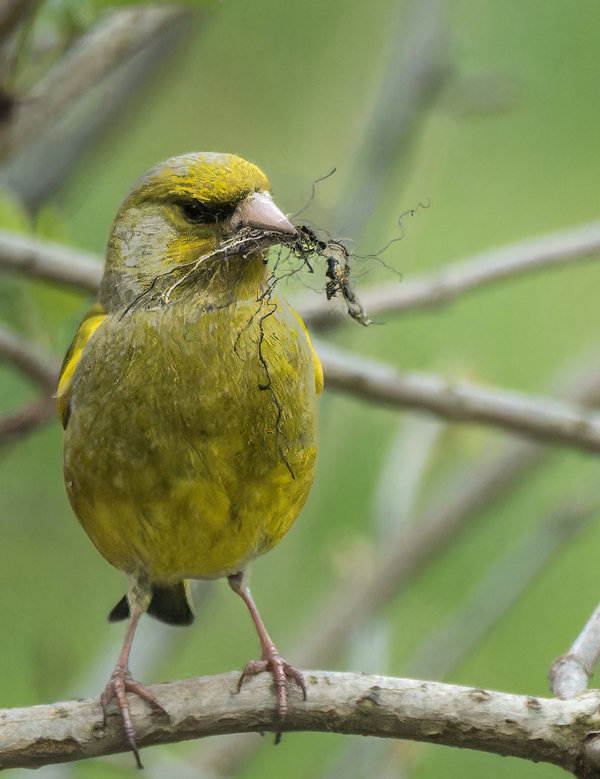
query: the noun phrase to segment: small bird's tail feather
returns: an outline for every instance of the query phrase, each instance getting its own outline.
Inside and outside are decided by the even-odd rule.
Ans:
[[[153,586],[153,595],[148,611],[150,615],[168,624],[175,625],[190,625],[195,618],[190,599],[189,588],[187,581],[181,581],[174,585],[162,586],[157,585]],[[111,611],[108,618],[111,623],[129,618],[130,612],[126,594]]]
[[[128,619],[130,615],[130,611],[129,606],[126,594],[121,599],[110,612],[108,618],[109,622],[115,622],[123,620]]]

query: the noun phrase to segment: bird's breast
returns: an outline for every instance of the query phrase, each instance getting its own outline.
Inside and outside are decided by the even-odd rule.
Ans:
[[[123,316],[110,316],[83,353],[74,382],[72,412],[65,438],[65,478],[70,499],[85,528],[106,558],[124,570],[146,567],[154,578],[168,579],[183,576],[213,577],[234,570],[275,544],[295,519],[312,483],[316,446],[314,371],[310,347],[301,326],[286,305],[275,300],[251,301],[209,310],[174,304],[155,310],[132,310]]]

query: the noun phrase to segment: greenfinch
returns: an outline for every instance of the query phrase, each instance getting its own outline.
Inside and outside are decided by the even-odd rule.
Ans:
[[[262,646],[262,660],[249,662],[240,679],[267,669],[274,677],[279,717],[287,710],[287,679],[295,681],[306,695],[302,676],[281,658],[252,600],[244,572],[251,561],[277,544],[298,516],[312,485],[317,450],[316,399],[323,386],[322,371],[303,323],[291,307],[276,293],[267,263],[268,249],[277,242],[293,242],[297,230],[271,199],[269,180],[256,166],[232,154],[198,153],[168,159],[141,176],[117,212],[110,237],[99,298],[82,321],[64,361],[57,393],[58,413],[64,427],[64,480],[75,515],[101,554],[128,577],[127,594],[110,613],[109,620],[130,619],[120,656],[101,699],[104,709],[115,698],[129,742],[141,766],[127,695],[131,691],[161,709],[155,698],[129,674],[129,657],[136,625],[145,612],[170,624],[189,624],[193,619],[187,580],[225,577],[250,610]]]

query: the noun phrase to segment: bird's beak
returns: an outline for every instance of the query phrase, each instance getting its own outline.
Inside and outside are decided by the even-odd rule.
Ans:
[[[277,207],[268,192],[256,192],[245,198],[237,207],[229,221],[228,230],[232,231],[239,227],[250,227],[292,235],[296,234],[296,228]]]

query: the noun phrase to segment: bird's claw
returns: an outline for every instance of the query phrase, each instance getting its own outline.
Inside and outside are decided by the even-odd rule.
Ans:
[[[131,717],[130,707],[127,693],[133,693],[147,702],[156,710],[168,716],[168,713],[155,697],[142,685],[134,679],[128,669],[117,666],[113,672],[105,689],[101,695],[100,701],[103,709],[103,724],[106,725],[107,713],[107,706],[114,698],[120,711],[125,733],[136,760],[138,768],[143,768],[138,750],[135,731]]]
[[[238,684],[238,692],[247,677],[267,671],[272,674],[275,685],[277,697],[277,710],[280,721],[284,719],[288,709],[287,679],[294,680],[301,690],[305,701],[307,697],[306,686],[302,674],[294,668],[281,657],[274,646],[261,660],[253,660],[249,661],[242,672]]]

